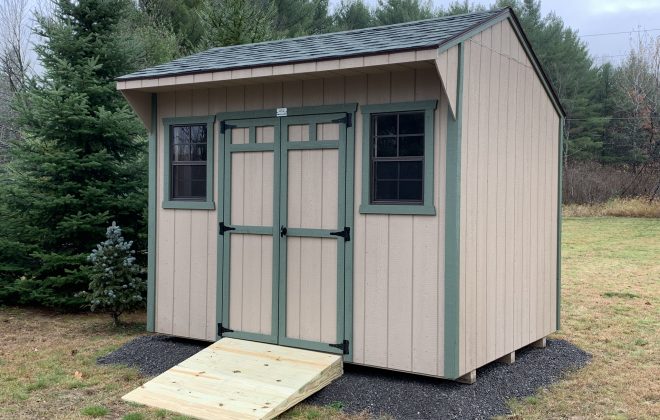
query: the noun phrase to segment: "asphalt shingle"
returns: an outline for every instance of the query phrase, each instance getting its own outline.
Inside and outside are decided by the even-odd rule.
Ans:
[[[363,29],[257,43],[215,48],[122,76],[117,80],[127,80],[168,76],[253,67],[356,56],[436,47],[487,21],[506,11],[494,10],[425,20]]]

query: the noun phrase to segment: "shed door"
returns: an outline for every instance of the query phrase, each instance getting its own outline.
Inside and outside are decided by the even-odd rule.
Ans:
[[[223,335],[275,343],[277,339],[277,297],[278,279],[277,272],[279,228],[276,203],[279,199],[276,182],[279,171],[278,163],[279,123],[277,118],[264,119],[223,121],[221,129],[224,133],[224,213],[219,227],[223,244],[222,321]]]
[[[344,336],[344,250],[346,241],[350,239],[348,229],[344,239],[345,213],[345,174],[346,124],[345,114],[319,115],[281,118],[280,230],[280,280],[279,343],[287,345],[324,351],[341,353]]]
[[[223,210],[220,227],[223,255],[221,335],[336,353],[344,353],[344,328],[345,248],[350,236],[345,226],[346,130],[346,113],[289,117],[229,120],[221,122],[224,144]]]

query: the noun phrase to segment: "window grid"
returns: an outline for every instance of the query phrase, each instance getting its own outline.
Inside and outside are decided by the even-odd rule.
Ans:
[[[171,181],[170,192],[170,200],[202,201],[206,200],[207,191],[206,178],[207,152],[207,139],[206,124],[178,124],[170,126],[170,167],[170,177]],[[197,133],[193,135],[193,128],[197,128]],[[187,153],[181,152],[187,149]],[[185,135],[187,139],[182,140]]]
[[[401,115],[416,115],[421,117],[423,122],[424,112],[396,112],[394,113],[384,113],[372,114],[371,119],[370,172],[371,196],[369,201],[373,204],[423,204],[424,200],[424,126],[421,127],[421,131],[417,132],[401,134]],[[421,138],[422,153],[417,155],[407,155],[401,156],[401,144],[403,139],[416,138]],[[379,148],[378,150],[379,139],[395,139],[396,143],[396,156],[379,156]],[[401,177],[401,162],[417,162],[421,163],[421,169],[418,177]],[[396,198],[392,199],[378,199],[379,192],[378,184],[382,182],[393,182],[396,188]],[[396,116],[396,126],[395,133],[379,134],[380,130],[379,123],[380,117],[389,116]],[[377,171],[379,162],[387,163],[385,162],[398,163],[395,178],[380,177]],[[402,194],[401,187],[402,183],[418,183],[418,192],[419,198],[411,199],[405,198],[401,198]]]

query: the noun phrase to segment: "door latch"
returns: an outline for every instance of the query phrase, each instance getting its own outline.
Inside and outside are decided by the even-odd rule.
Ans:
[[[224,237],[224,233],[228,231],[232,231],[236,229],[233,227],[227,226],[223,223],[225,222],[220,222],[219,225],[219,235],[223,235]]]
[[[343,231],[331,232],[330,235],[341,237],[346,241],[350,241],[350,227],[344,227]]]
[[[280,229],[280,237],[283,237],[287,235],[287,229],[283,224]]]

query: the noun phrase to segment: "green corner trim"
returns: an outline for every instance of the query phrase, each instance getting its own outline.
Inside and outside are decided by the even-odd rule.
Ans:
[[[435,142],[434,137],[434,114],[437,107],[437,100],[426,101],[367,105],[360,106],[362,114],[362,184],[361,201],[359,212],[365,214],[390,214],[413,215],[436,215],[436,210],[433,203],[434,195],[433,159]],[[371,194],[370,153],[371,141],[370,143],[371,115],[375,113],[394,112],[404,112],[407,111],[425,111],[424,158],[424,204],[372,204],[370,200]]]
[[[148,250],[147,273],[147,331],[151,332],[155,332],[155,287],[156,265],[156,219],[157,205],[156,201],[157,167],[157,93],[151,94],[151,124],[149,133],[148,148],[148,236],[147,248]]]
[[[445,242],[445,266],[444,281],[445,285],[444,318],[444,376],[452,379],[459,378],[459,321],[460,275],[460,192],[462,117],[462,99],[464,65],[463,46],[461,42],[458,46],[458,69],[456,115],[454,120],[449,109],[448,116],[446,153]]]
[[[163,167],[164,175],[164,187],[162,204],[162,208],[169,209],[214,210],[215,206],[213,198],[214,192],[213,172],[214,172],[214,127],[215,116],[201,116],[199,117],[182,117],[164,118],[163,123],[164,145],[163,143],[164,157]],[[170,156],[170,128],[174,125],[181,125],[184,124],[207,124],[207,142],[206,185],[206,200],[174,200],[170,198],[171,189]]]
[[[556,268],[557,272],[556,297],[556,329],[559,330],[561,325],[561,251],[562,229],[562,205],[563,197],[562,192],[563,184],[562,180],[563,176],[563,167],[562,163],[563,151],[563,144],[565,117],[560,117],[558,159],[558,183],[557,224],[557,255]]]

